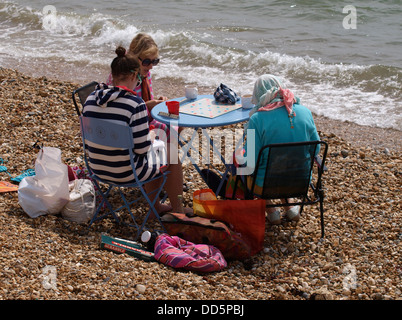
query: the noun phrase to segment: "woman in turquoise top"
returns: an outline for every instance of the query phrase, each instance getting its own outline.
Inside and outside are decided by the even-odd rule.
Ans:
[[[252,103],[256,105],[251,112],[251,116],[247,128],[255,130],[255,142],[254,149],[246,144],[245,150],[254,150],[256,161],[261,148],[266,145],[276,143],[284,143],[321,140],[316,129],[311,111],[300,103],[299,99],[293,95],[293,93],[283,85],[280,79],[272,75],[263,75],[257,79],[254,88]],[[280,223],[281,216],[279,210],[272,208],[268,208],[268,219],[272,224],[276,224]],[[300,216],[299,211],[299,207],[285,207],[287,217],[291,220],[298,220]],[[263,165],[259,167],[257,174],[256,185],[257,189],[263,185],[265,168],[266,161],[262,161]],[[320,149],[317,148],[317,154]]]

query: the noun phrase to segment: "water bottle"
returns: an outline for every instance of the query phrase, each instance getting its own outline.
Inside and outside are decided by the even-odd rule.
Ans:
[[[144,231],[141,236],[141,240],[149,251],[154,252],[155,243],[157,238],[161,233],[157,231],[149,232],[151,231]]]

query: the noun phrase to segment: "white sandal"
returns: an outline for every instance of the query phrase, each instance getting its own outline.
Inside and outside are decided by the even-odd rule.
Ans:
[[[298,221],[300,218],[300,210],[299,206],[295,206],[288,210],[287,210],[285,214],[288,219],[292,221]]]
[[[277,225],[281,223],[281,214],[279,210],[275,210],[275,211],[271,213],[267,213],[267,217],[270,224]]]

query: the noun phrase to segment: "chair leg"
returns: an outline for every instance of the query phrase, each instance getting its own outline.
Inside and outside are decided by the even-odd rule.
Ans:
[[[97,187],[97,191],[101,196],[102,199],[94,215],[89,223],[88,227],[90,227],[95,221],[100,220],[109,215],[112,215],[116,222],[121,223],[119,219],[116,215],[111,205],[107,199],[108,196],[113,187],[111,185],[105,193],[102,192],[98,183],[97,184],[95,180],[95,186]],[[98,216],[104,204],[106,204],[108,212],[101,216]]]
[[[320,199],[320,211],[321,227],[321,238],[324,238],[324,216],[323,199],[321,194]]]
[[[140,227],[137,223],[134,215],[131,211],[131,207],[133,203],[137,202],[140,198],[137,199],[131,202],[127,201],[125,196],[121,189],[117,186],[121,199],[123,202],[122,206],[114,210],[107,198],[114,187],[110,185],[106,192],[102,192],[102,191],[98,183],[94,179],[94,183],[98,191],[101,196],[102,200],[97,209],[89,224],[88,228],[96,221],[104,218],[109,215],[112,215],[117,223],[120,224],[122,223],[135,228],[137,232],[135,239],[135,241],[139,238],[152,211],[162,227],[163,230],[166,234],[166,230],[155,207],[156,201],[159,201],[159,196],[165,184],[167,179],[167,175],[163,175],[163,180],[159,187],[147,193],[142,185],[137,186],[140,190],[142,195],[146,201],[150,206],[150,208]],[[128,223],[128,224],[120,220],[116,213],[123,209],[127,210],[133,221],[133,224]],[[99,214],[105,203],[107,212],[99,217]],[[156,193],[155,198],[151,201],[149,197],[152,193]],[[167,198],[165,196],[164,200]]]
[[[150,192],[151,193],[155,192],[156,190],[156,195],[153,200],[153,201],[150,200],[148,195],[143,186],[140,186],[140,189],[145,199],[150,206],[150,208],[142,224],[138,229],[137,227],[137,234],[134,240],[135,241],[139,238],[152,211],[162,227],[163,230],[166,234],[166,230],[162,222],[158,213],[155,208],[155,205],[156,201],[160,201],[158,196],[162,190],[165,184],[166,180],[166,176],[165,175],[161,184],[157,189]]]
[[[124,191],[123,193],[119,187],[119,190],[120,196],[123,201],[124,205],[117,209],[119,211],[124,208],[128,211],[129,215],[131,216],[134,223],[134,227],[137,229],[138,229],[138,224],[137,224],[133,215],[131,211],[131,205],[137,201],[131,202],[129,203],[126,198],[124,194]],[[128,224],[129,226],[131,225],[129,224]]]
[[[112,205],[110,203],[107,198],[108,197],[110,192],[113,188],[111,186],[107,191],[105,195],[102,194],[104,198],[104,202],[105,202],[107,207],[109,211],[110,212],[105,215],[107,215],[111,214],[115,220],[118,224],[121,222],[119,218],[117,216],[114,210],[113,209]]]

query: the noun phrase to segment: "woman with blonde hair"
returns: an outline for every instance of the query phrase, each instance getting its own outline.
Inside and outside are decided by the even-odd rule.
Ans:
[[[141,84],[136,87],[137,94],[142,97],[150,111],[156,104],[157,104],[167,100],[165,97],[159,97],[158,99],[154,99],[152,87],[152,81],[151,74],[150,70],[160,62],[159,53],[159,49],[152,37],[147,34],[139,33],[132,41],[129,48],[129,52],[136,56],[140,61],[140,70]]]

